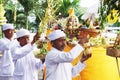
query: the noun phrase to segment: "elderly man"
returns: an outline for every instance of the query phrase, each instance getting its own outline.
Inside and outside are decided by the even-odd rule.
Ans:
[[[12,80],[13,73],[14,69],[14,66],[13,61],[11,55],[11,50],[10,52],[11,47],[13,44],[13,38],[14,32],[14,28],[12,24],[6,23],[8,24],[4,24],[2,28],[3,33],[3,37],[4,38],[0,39],[0,50],[2,54],[2,57],[0,59],[1,63],[0,64],[0,80]]]
[[[87,37],[83,37],[78,43],[71,51],[66,53],[66,52],[63,51],[64,48],[66,44],[65,36],[66,38],[66,36],[64,32],[60,30],[54,30],[53,32],[48,35],[48,39],[51,40],[51,43],[53,47],[48,53],[45,59],[46,69],[46,80],[71,80],[72,78],[72,76],[77,76],[75,75],[79,74],[79,72],[83,70],[85,66],[84,61],[88,59],[91,55],[83,55],[78,64],[75,65],[77,66],[72,66],[71,61],[77,57],[84,49],[83,47],[82,47],[84,43],[88,42],[88,41]]]
[[[12,55],[15,67],[14,73],[13,76],[14,80],[38,80],[38,69],[41,69],[43,65],[42,64],[41,60],[40,59],[36,59],[34,56],[33,52],[32,52],[34,48],[33,44],[39,39],[39,34],[36,34],[31,42],[30,41],[30,32],[28,30],[24,29],[21,29],[16,32],[17,39],[19,43],[19,45],[18,45],[14,47],[13,47],[11,51],[12,51]]]

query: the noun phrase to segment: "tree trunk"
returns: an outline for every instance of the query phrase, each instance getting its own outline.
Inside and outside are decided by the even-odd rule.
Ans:
[[[24,28],[28,29],[28,15],[26,15],[26,27]]]

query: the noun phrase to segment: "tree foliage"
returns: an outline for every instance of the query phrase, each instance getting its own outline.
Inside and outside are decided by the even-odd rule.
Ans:
[[[68,15],[68,10],[71,8],[73,8],[75,12],[75,14],[78,18],[80,22],[81,20],[81,16],[84,14],[85,10],[85,9],[81,7],[80,6],[79,2],[80,4],[80,0],[61,0],[60,2],[60,6],[56,12],[56,15],[60,13],[61,13],[63,17],[67,17]]]
[[[60,13],[64,16],[68,16],[68,11],[70,8],[74,8],[75,9],[75,13],[76,12],[80,11],[80,7],[79,4],[80,0],[72,0],[74,1],[68,0],[61,0],[60,4],[61,4],[57,11],[57,13]]]
[[[107,17],[111,12],[113,10],[117,10],[118,12],[117,13],[119,14],[118,18],[120,15],[120,0],[101,0],[100,5],[99,13],[100,15],[99,19],[100,25],[102,28],[105,28],[105,25],[103,24],[107,23]],[[114,16],[111,16],[112,19]]]
[[[17,17],[16,24],[16,25],[19,29],[19,27],[23,27],[26,28],[23,26],[31,24],[29,23],[25,23],[28,22],[27,18],[31,13],[36,15],[36,22],[34,23],[36,26],[39,25],[40,21],[45,17],[46,9],[48,6],[48,1],[51,2],[53,3],[48,7],[50,7],[52,8],[52,16],[57,16],[59,12],[62,13],[63,16],[68,16],[68,11],[70,8],[74,8],[75,10],[75,14],[79,17],[83,12],[82,13],[82,8],[80,8],[79,3],[80,0],[72,0],[74,1],[68,0],[51,0],[53,1],[49,0],[51,1],[47,0],[18,0],[17,9],[17,14],[16,19]],[[14,23],[14,5],[12,1],[10,0],[4,0],[3,2],[5,10],[6,10],[5,17],[6,17],[8,21],[6,22],[13,23]],[[18,9],[22,6],[25,9],[21,10]]]
[[[47,2],[47,0],[42,0],[44,1],[41,0],[40,1],[34,2],[34,7],[33,5],[34,10],[34,14],[41,20],[43,19],[44,16],[45,18],[45,12],[48,5]]]
[[[6,12],[5,11],[5,16],[7,20],[8,23],[13,23],[14,22],[13,17],[14,19],[13,15],[14,17],[14,5],[11,0],[4,0],[2,3],[4,8]]]
[[[35,0],[18,0],[20,4],[24,7],[24,11],[26,14],[27,15],[29,14],[27,13],[33,9],[34,1]]]
[[[26,21],[26,27],[24,28],[28,29],[28,20],[29,10],[30,12],[33,8],[34,2],[34,0],[18,0],[20,4],[24,7],[24,12],[26,16],[25,20],[26,19],[25,23]]]

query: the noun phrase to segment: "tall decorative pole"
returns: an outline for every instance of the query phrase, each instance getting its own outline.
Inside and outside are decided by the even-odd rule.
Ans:
[[[18,1],[16,0],[14,2],[14,24],[16,27],[16,17],[17,9],[17,5]]]
[[[117,56],[116,58],[117,67],[119,76],[120,79],[120,71],[119,64]]]
[[[41,34],[43,34],[41,33],[46,34],[46,30],[48,29],[48,23],[50,20],[54,20],[55,18],[55,12],[56,12],[58,8],[59,0],[47,0],[47,3],[48,5],[45,11],[45,17],[42,18],[39,26],[39,33]]]
[[[7,20],[6,20],[6,18],[4,17],[4,14],[5,14],[5,10],[4,11],[3,4],[2,4],[2,0],[0,0],[0,26],[1,26],[6,23]],[[1,27],[1,30],[0,29],[1,33],[2,33],[2,27]],[[1,35],[2,35],[2,34]]]
[[[4,16],[5,12],[4,8],[3,7],[2,0],[0,0],[0,25],[1,25],[5,24],[7,20],[6,19]]]
[[[53,13],[54,13],[54,9],[53,11],[54,7],[53,8],[52,3],[55,2],[51,0],[47,0],[48,5],[45,11],[45,16],[41,21],[40,26],[39,24],[40,29],[39,27],[39,32],[41,35],[45,35],[46,33],[47,28],[47,24],[49,21],[50,20],[54,18]]]

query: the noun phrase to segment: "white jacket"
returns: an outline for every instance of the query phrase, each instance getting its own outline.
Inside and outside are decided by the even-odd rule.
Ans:
[[[10,49],[11,47],[12,45],[13,47],[13,41],[11,41],[8,39],[4,37],[5,38],[0,39],[0,50],[2,53],[2,57],[0,59],[1,63],[0,64],[0,76],[13,76],[14,66],[12,58]]]
[[[43,68],[42,63],[40,59],[37,59],[35,58],[33,52],[32,54],[33,48],[34,47],[30,44],[28,44],[22,47],[20,46],[16,46],[15,48],[12,48],[12,54],[14,62],[15,68],[13,76],[14,80],[38,80],[38,69],[42,68],[42,66]]]
[[[79,74],[80,71],[84,69],[85,65],[84,63],[79,62],[76,66],[72,66],[71,61],[77,57],[83,50],[83,49],[78,43],[71,51],[67,53],[65,52],[60,51],[54,48],[51,48],[53,49],[49,52],[48,53],[45,60],[46,68],[46,80],[72,80],[72,76],[77,76],[75,75]]]

